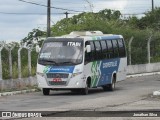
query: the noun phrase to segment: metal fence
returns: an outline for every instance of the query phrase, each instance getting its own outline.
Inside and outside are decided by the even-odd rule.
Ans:
[[[7,44],[3,41],[1,41],[0,44],[0,80],[3,80],[2,75],[3,77],[2,72],[2,68],[3,70],[2,65],[2,50],[5,49],[8,51],[8,52],[9,57],[8,55],[9,62],[9,78],[12,79],[13,79],[13,74],[12,76],[13,71],[12,66],[12,56],[13,58],[12,53],[13,48],[14,50],[15,45]],[[33,49],[34,44],[30,44],[27,46],[21,45],[18,50],[18,79],[21,79],[22,77],[21,62],[21,50],[24,49],[22,48],[27,49],[28,53],[28,66],[29,76],[31,76],[31,53]]]
[[[152,58],[156,57],[152,54],[154,53],[154,54],[156,53],[160,59],[160,55],[160,54],[158,50],[155,50],[151,49],[151,46],[155,46],[155,44],[157,45],[160,50],[160,38],[158,39],[154,39],[152,35],[151,35],[144,41],[140,41],[140,39],[138,43],[137,41],[137,44],[141,42],[141,44],[139,45],[132,45],[132,43],[133,43],[135,39],[133,35],[130,39],[129,39],[127,43],[127,46],[128,50],[127,48],[128,56],[128,65],[138,64],[142,64],[151,63],[151,59]],[[143,54],[139,54],[141,55],[138,57],[142,57],[142,55],[145,62],[139,63],[133,63],[133,58],[138,56],[134,55],[136,54],[133,55],[133,52],[134,50],[139,48],[140,47],[142,47]],[[160,62],[160,60],[158,61],[152,61],[153,62]],[[136,55],[138,53],[137,51]],[[133,48],[134,46],[134,49]]]

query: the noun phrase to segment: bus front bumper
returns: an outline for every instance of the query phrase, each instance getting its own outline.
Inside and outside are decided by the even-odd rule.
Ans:
[[[85,84],[86,82],[85,78],[82,78],[82,75],[78,75],[73,78],[69,78],[68,80],[64,81],[59,81],[64,83],[60,84],[58,83],[60,82],[55,83],[57,84],[55,85],[52,84],[51,86],[50,82],[53,82],[51,81],[49,82],[48,79],[43,76],[39,75],[37,75],[37,79],[38,85],[39,88],[43,88],[58,89],[65,89],[63,90],[67,89],[65,90],[74,89],[85,88]]]

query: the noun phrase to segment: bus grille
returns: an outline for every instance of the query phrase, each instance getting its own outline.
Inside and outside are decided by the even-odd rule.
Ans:
[[[46,76],[47,74],[47,78],[68,78],[69,74],[59,73],[47,73]]]
[[[67,82],[65,81],[53,82],[55,81],[49,81],[49,84],[52,85],[66,85]]]

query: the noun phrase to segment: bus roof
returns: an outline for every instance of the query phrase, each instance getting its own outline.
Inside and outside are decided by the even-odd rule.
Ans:
[[[104,34],[100,31],[74,31],[70,33],[70,34],[57,37],[49,37],[51,38],[55,38],[59,39],[60,38],[84,38],[85,40],[85,38],[89,40],[99,40],[110,39],[114,39],[123,38],[123,36],[122,35],[108,34]]]

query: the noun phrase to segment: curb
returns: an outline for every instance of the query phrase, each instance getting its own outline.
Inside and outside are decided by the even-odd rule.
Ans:
[[[35,89],[32,89],[28,90],[24,90],[18,91],[8,92],[0,93],[0,97],[3,96],[9,96],[18,94],[22,94],[26,93],[35,92],[37,90]]]
[[[151,73],[146,73],[138,74],[128,75],[126,76],[127,78],[136,77],[146,76],[151,75],[159,75],[160,73],[160,72],[155,72]]]

